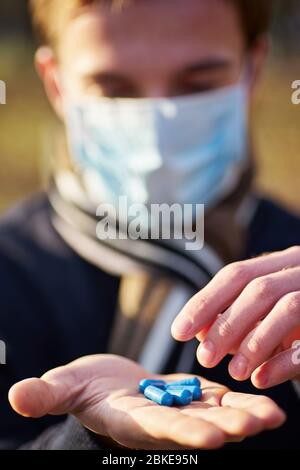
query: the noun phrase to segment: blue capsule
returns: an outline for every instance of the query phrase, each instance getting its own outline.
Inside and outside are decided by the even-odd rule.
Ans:
[[[144,393],[145,397],[151,400],[160,405],[165,406],[172,406],[174,401],[173,396],[167,392],[161,389],[156,387],[157,386],[149,385],[144,391]]]
[[[168,388],[166,392],[173,396],[174,405],[175,404],[181,406],[185,406],[190,404],[192,400],[192,392],[188,390],[183,388],[181,389],[172,389]]]
[[[172,386],[176,385],[183,386],[196,386],[201,387],[201,385],[200,380],[196,377],[192,377],[194,378],[189,378],[180,380],[178,381],[170,382],[166,385],[168,386],[172,385]]]
[[[192,399],[193,401],[197,401],[201,399],[202,393],[202,391],[200,387],[193,385],[194,386],[180,385],[170,385],[166,387],[166,392],[167,390],[170,394],[172,390],[188,390],[192,395]]]
[[[144,393],[144,391],[148,386],[152,385],[158,388],[164,389],[166,385],[166,382],[162,380],[143,379],[143,380],[140,381],[139,386],[139,391],[142,393]]]

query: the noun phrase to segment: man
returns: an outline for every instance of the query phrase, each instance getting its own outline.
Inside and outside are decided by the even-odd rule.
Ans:
[[[239,0],[165,0],[121,2],[85,1],[32,0],[33,16],[44,46],[37,51],[36,64],[51,103],[66,126],[69,150],[55,162],[52,183],[47,196],[42,195],[12,211],[2,221],[0,242],[1,254],[2,305],[1,336],[7,346],[7,366],[1,369],[1,399],[4,412],[1,422],[2,447],[35,449],[112,448],[119,444],[132,448],[213,448],[281,426],[286,418],[271,399],[259,395],[250,383],[239,383],[231,379],[224,362],[210,371],[200,370],[195,359],[196,341],[191,341],[184,346],[171,339],[170,330],[174,318],[191,296],[206,285],[173,326],[173,335],[182,340],[206,336],[220,349],[210,362],[200,353],[199,360],[205,366],[216,366],[225,354],[237,350],[245,354],[244,338],[268,312],[274,299],[274,292],[252,290],[247,298],[251,321],[240,306],[234,319],[235,329],[227,329],[228,321],[209,329],[217,314],[230,315],[227,310],[251,280],[279,270],[277,298],[300,289],[296,273],[281,269],[299,266],[298,247],[268,257],[224,268],[209,285],[209,280],[226,264],[267,252],[287,249],[299,243],[300,221],[272,203],[257,197],[251,190],[253,163],[247,131],[248,108],[267,50],[266,34],[270,17],[270,2]],[[121,196],[147,207],[157,203],[206,204],[205,246],[192,252],[185,250],[185,240],[163,240],[98,237],[96,211],[99,204],[108,203],[114,208]],[[136,392],[140,378],[180,372],[205,375],[214,383],[203,380],[204,394],[202,402],[184,409],[157,407]],[[295,447],[298,398],[292,380],[298,375],[290,370],[287,377],[281,376],[270,385],[286,380],[282,386],[265,391],[287,412],[288,420],[282,428],[236,445],[243,447]],[[297,314],[282,335],[276,332],[276,342],[270,340],[268,356],[291,334],[294,338],[297,320]],[[236,379],[245,379],[266,357],[266,352],[255,352],[255,359],[243,374],[230,372]],[[53,416],[27,422],[8,408],[6,393],[15,382],[9,393],[10,404],[18,414],[29,417]],[[268,299],[253,318],[251,298],[260,302],[266,295]],[[118,215],[118,234],[124,231],[124,212]],[[248,324],[246,328],[239,328],[239,319]],[[227,331],[232,332],[235,342],[230,341]],[[199,314],[204,303],[206,308],[202,318]],[[39,380],[35,378],[54,367]],[[185,324],[192,319],[193,328]],[[229,392],[229,386],[240,393]]]

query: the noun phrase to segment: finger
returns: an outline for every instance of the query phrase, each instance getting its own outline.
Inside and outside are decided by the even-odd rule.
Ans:
[[[204,341],[209,331],[215,320],[213,320],[208,324],[201,330],[196,334],[196,337],[199,342],[200,342]],[[217,317],[217,319],[221,317],[222,315],[223,314],[218,314]]]
[[[198,417],[215,424],[217,426],[230,437],[245,437],[257,434],[265,428],[264,423],[261,419],[242,409],[236,409],[228,407],[214,407],[203,409],[196,407],[193,407],[182,410],[183,413],[194,417]]]
[[[54,412],[60,406],[62,393],[59,386],[55,386],[40,379],[36,378],[30,378],[22,381],[14,385],[9,392],[9,400],[12,407],[16,412],[23,416],[36,418],[41,417],[53,411]]]
[[[251,379],[254,386],[260,389],[266,389],[296,378],[300,373],[300,351],[296,349],[292,348],[279,354],[263,364],[253,372]]]
[[[196,337],[199,342],[204,342],[209,331],[214,322],[210,322],[212,323],[206,327],[197,334]],[[238,340],[237,343],[233,346],[229,352],[229,354],[233,356],[233,355],[237,354],[240,344],[240,343]],[[218,320],[222,315],[223,314],[219,314],[217,317]],[[260,321],[255,324],[255,327],[261,323]],[[299,335],[296,337],[300,337],[300,333]]]
[[[222,398],[222,406],[226,406],[246,411],[252,415],[259,419],[263,421],[265,429],[273,429],[278,427],[282,425],[285,421],[286,417],[283,411],[268,397],[234,392],[229,392]]]
[[[114,422],[113,429],[110,421],[110,433],[111,437],[119,442],[124,442],[124,438],[131,447],[136,441],[139,435],[144,446],[147,441],[147,446],[157,450],[158,442],[165,441],[171,442],[184,448],[198,449],[210,449],[217,448],[223,445],[225,441],[225,434],[215,425],[200,418],[195,418],[183,415],[178,409],[172,408],[160,407],[156,405],[136,406],[135,398],[131,396],[132,406],[129,411],[128,398],[124,398],[124,401],[114,402],[114,408],[117,407],[118,411],[118,419]],[[120,420],[120,411],[124,409],[131,420],[131,425],[125,420]],[[112,413],[105,415],[111,418]]]
[[[253,279],[273,273],[285,268],[299,265],[300,261],[300,247],[294,247],[281,252],[269,254],[261,257],[245,261],[230,264],[221,270],[208,285],[193,297],[185,306],[173,323],[172,328],[172,334],[174,338],[180,341],[186,341],[191,339],[220,313],[229,307],[247,285]]]
[[[281,298],[267,317],[259,325],[256,329],[251,332],[241,344],[238,353],[232,360],[229,365],[229,371],[232,377],[238,380],[245,380],[249,378],[253,371],[270,357],[273,352],[284,340],[300,323],[300,292],[293,292]]]
[[[102,397],[114,387],[120,378],[126,379],[127,386],[135,386],[141,378],[145,377],[147,373],[140,367],[130,360],[112,355],[93,355],[80,358],[63,367],[59,367],[48,372],[39,379],[35,378],[22,381],[14,385],[9,392],[9,399],[11,404],[15,411],[24,416],[37,417],[43,416],[46,414],[64,414],[70,412],[75,408],[78,409],[88,398],[89,384],[97,382],[98,390],[102,390]]]
[[[279,299],[289,292],[295,290],[299,287],[300,279],[300,268],[294,268],[265,276],[259,277],[249,283],[238,298],[226,312],[217,319],[210,329],[206,336],[205,340],[198,349],[197,356],[199,363],[206,367],[215,367],[234,347],[234,346],[242,341],[254,327],[259,320],[267,315]],[[240,357],[240,368],[244,366]]]
[[[69,413],[74,405],[82,387],[84,387],[84,382],[77,382],[71,366],[65,366],[53,370],[44,375],[41,379],[37,378],[30,378],[17,383],[10,389],[8,398],[13,409],[22,416],[36,418],[41,417],[47,414],[62,414]]]

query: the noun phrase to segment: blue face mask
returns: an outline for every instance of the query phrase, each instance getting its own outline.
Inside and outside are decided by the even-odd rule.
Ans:
[[[237,184],[247,163],[248,153],[247,130],[247,86],[242,82],[236,85],[204,94],[170,99],[91,99],[69,107],[67,122],[70,150],[84,182],[87,193],[92,202],[117,204],[120,196],[127,196],[129,203],[140,203],[148,205],[154,203],[180,203],[205,204],[210,208],[232,191]]]

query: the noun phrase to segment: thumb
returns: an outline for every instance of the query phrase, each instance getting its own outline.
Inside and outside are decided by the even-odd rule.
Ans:
[[[9,401],[13,409],[19,414],[26,417],[38,418],[48,414],[58,415],[70,413],[76,405],[77,398],[80,392],[78,384],[74,383],[74,377],[66,370],[62,375],[62,370],[57,378],[52,371],[41,378],[30,378],[17,383],[10,389],[8,396]]]

